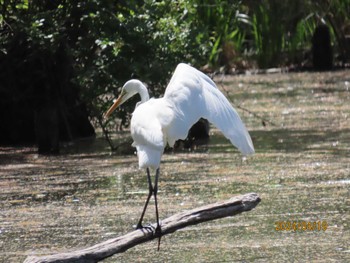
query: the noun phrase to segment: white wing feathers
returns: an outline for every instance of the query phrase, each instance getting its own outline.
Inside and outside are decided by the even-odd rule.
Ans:
[[[235,110],[227,99],[220,91],[212,80],[208,76],[194,68],[186,64],[181,63],[177,67],[173,75],[165,92],[164,97],[172,106],[175,113],[173,120],[169,126],[168,135],[168,141],[170,145],[178,139],[185,139],[188,131],[192,125],[202,117],[207,119],[217,127],[231,142],[235,146],[245,155],[254,154],[254,147],[251,138],[244,124]]]

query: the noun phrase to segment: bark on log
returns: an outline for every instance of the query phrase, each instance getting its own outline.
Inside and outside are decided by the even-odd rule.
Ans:
[[[91,247],[70,252],[61,253],[53,255],[36,257],[37,256],[30,256],[23,262],[25,263],[91,263],[98,262],[117,253],[121,253],[134,246],[156,238],[155,233],[156,224],[152,224],[150,228],[146,228],[141,230],[135,230],[125,235],[102,242]],[[203,222],[236,215],[243,212],[249,211],[256,207],[261,200],[259,196],[255,193],[247,194],[236,196],[226,201],[219,202],[176,214],[161,221],[162,236],[176,231],[187,226],[194,225]]]

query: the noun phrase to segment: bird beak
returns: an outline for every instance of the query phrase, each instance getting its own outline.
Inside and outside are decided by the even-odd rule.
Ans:
[[[109,109],[108,111],[104,113],[103,117],[106,119],[110,116],[115,109],[125,101],[124,98],[123,100],[125,94],[126,93],[122,92],[115,102],[113,104]]]

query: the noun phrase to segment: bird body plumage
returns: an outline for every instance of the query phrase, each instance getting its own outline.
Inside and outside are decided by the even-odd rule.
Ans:
[[[134,110],[131,120],[131,134],[134,141],[133,145],[137,150],[140,168],[159,168],[162,154],[167,143],[171,148],[177,139],[185,139],[191,126],[201,118],[207,119],[212,123],[245,155],[254,154],[254,148],[250,136],[238,114],[226,98],[220,91],[212,80],[208,76],[187,64],[181,63],[177,67],[165,91],[163,98],[153,99],[148,99],[145,92],[146,88],[142,83],[136,80],[131,80],[139,84],[133,86],[133,91],[137,85],[136,93],[140,93],[141,97],[141,101]]]
[[[169,122],[173,117],[173,113],[167,102],[162,99],[150,99],[150,100],[137,106],[133,112],[130,125],[131,135],[134,141],[132,146],[136,147],[140,168],[145,168],[149,167],[154,169],[159,168],[161,157],[167,142],[167,129],[169,126]]]

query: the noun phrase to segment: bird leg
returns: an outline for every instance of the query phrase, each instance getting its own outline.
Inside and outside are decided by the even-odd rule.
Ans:
[[[149,188],[149,192],[140,218],[136,228],[138,229],[142,229],[143,228],[142,223],[149,201],[152,195],[153,194],[155,201],[155,206],[157,225],[155,231],[155,236],[159,237],[158,238],[158,250],[160,249],[161,233],[161,227],[159,221],[158,203],[157,200],[158,185],[159,173],[159,167],[156,171],[154,187],[152,185],[151,178],[149,170],[149,168],[146,169]]]
[[[158,236],[158,252],[160,248],[161,234],[161,227],[159,221],[158,205],[157,200],[158,184],[159,172],[159,168],[157,168],[155,177],[154,192],[155,206],[156,214],[157,226],[155,230],[155,235]]]
[[[142,213],[138,223],[136,227],[137,229],[141,229],[143,228],[142,223],[144,215],[148,205],[150,199],[154,190],[152,184],[150,175],[149,168],[146,169],[148,182],[149,187],[149,191]]]

